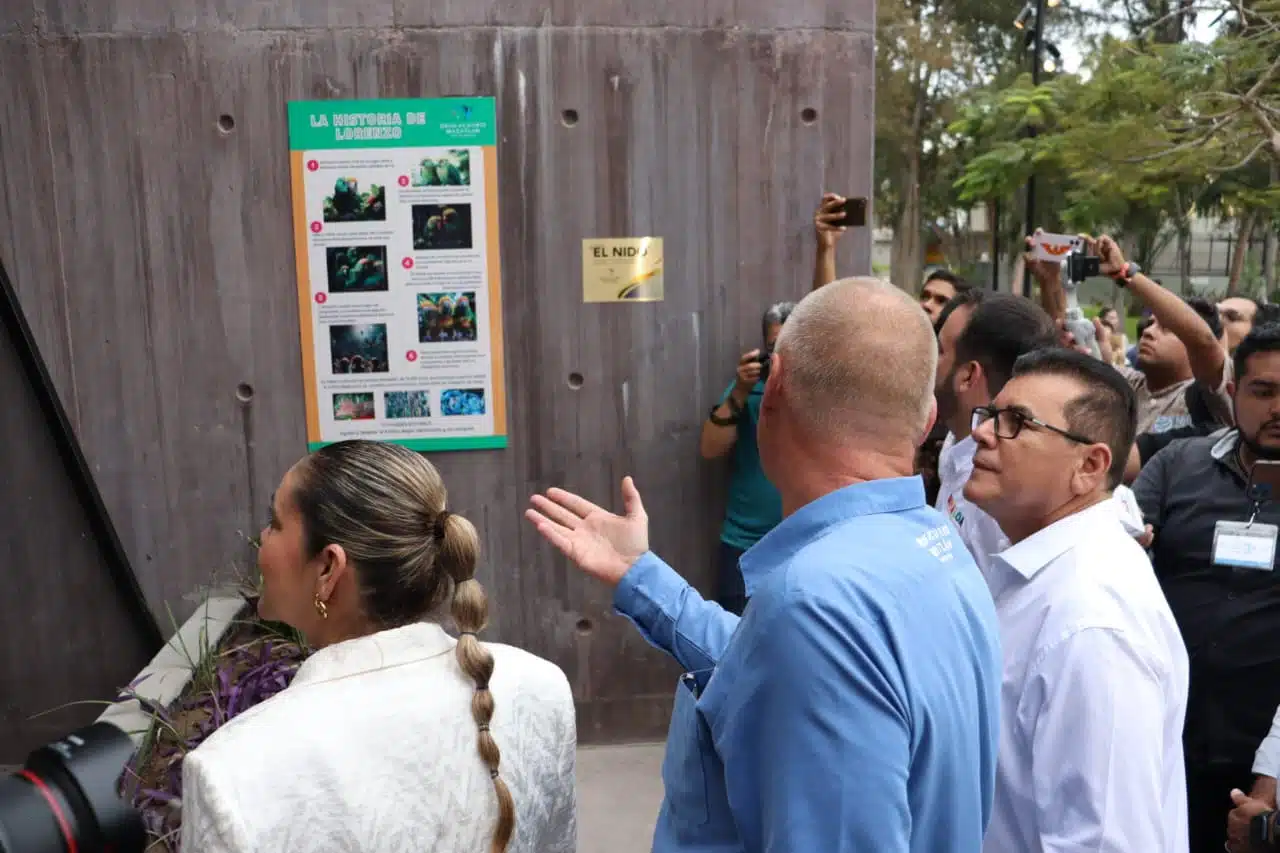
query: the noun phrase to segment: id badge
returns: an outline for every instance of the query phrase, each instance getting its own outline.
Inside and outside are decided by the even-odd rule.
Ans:
[[[1213,544],[1212,559],[1215,565],[1236,568],[1269,571],[1273,570],[1279,528],[1275,525],[1255,522],[1251,524],[1244,522],[1220,521],[1216,524]]]

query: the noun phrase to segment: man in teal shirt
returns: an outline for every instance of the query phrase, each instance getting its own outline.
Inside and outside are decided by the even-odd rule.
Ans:
[[[782,508],[779,493],[764,473],[758,452],[756,432],[770,356],[783,324],[794,307],[794,303],[784,302],[771,306],[762,317],[763,349],[755,349],[743,354],[737,367],[737,375],[703,425],[700,443],[700,454],[707,459],[721,458],[732,453],[732,467],[725,519],[721,530],[717,601],[726,611],[742,615],[747,599],[743,577],[738,564],[741,556],[782,520]]]

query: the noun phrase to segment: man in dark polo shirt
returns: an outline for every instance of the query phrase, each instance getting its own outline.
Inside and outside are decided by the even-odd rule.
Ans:
[[[1255,785],[1251,769],[1255,751],[1267,733],[1280,700],[1280,578],[1275,571],[1276,525],[1280,525],[1280,467],[1264,464],[1280,458],[1280,323],[1256,327],[1234,352],[1232,398],[1237,426],[1205,436],[1176,441],[1155,455],[1132,486],[1147,523],[1153,527],[1152,562],[1183,636],[1191,661],[1191,681],[1184,737],[1187,774],[1191,853],[1222,850],[1232,789],[1252,790],[1256,797],[1274,802],[1275,780],[1260,776]]]

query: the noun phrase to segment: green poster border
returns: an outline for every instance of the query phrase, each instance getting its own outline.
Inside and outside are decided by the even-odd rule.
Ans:
[[[287,102],[290,151],[355,150],[434,147],[485,147],[497,145],[496,114],[496,99],[492,97],[453,97],[425,99],[310,100]],[[339,131],[351,131],[362,138],[339,139]],[[341,123],[351,121],[349,117],[365,117],[359,124]],[[326,120],[322,127],[313,126],[322,117]]]
[[[489,436],[465,436],[441,438],[397,439],[372,439],[382,443],[397,444],[412,450],[422,452],[434,452],[469,450],[505,449],[508,445],[508,437],[504,435],[491,435]],[[340,443],[336,441],[329,442],[308,442],[308,452],[314,452],[330,444]]]

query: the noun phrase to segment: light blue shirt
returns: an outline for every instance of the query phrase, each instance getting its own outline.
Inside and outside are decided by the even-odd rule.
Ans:
[[[944,516],[925,505],[922,480],[912,477],[851,485],[811,503],[787,518],[740,560],[751,604],[741,619],[708,602],[657,556],[647,552],[624,576],[615,594],[615,608],[634,622],[648,641],[674,656],[686,670],[677,687],[662,774],[666,793],[652,842],[654,852],[711,851],[731,853],[979,853],[992,806],[999,721],[1001,662],[997,619],[986,583]]]

